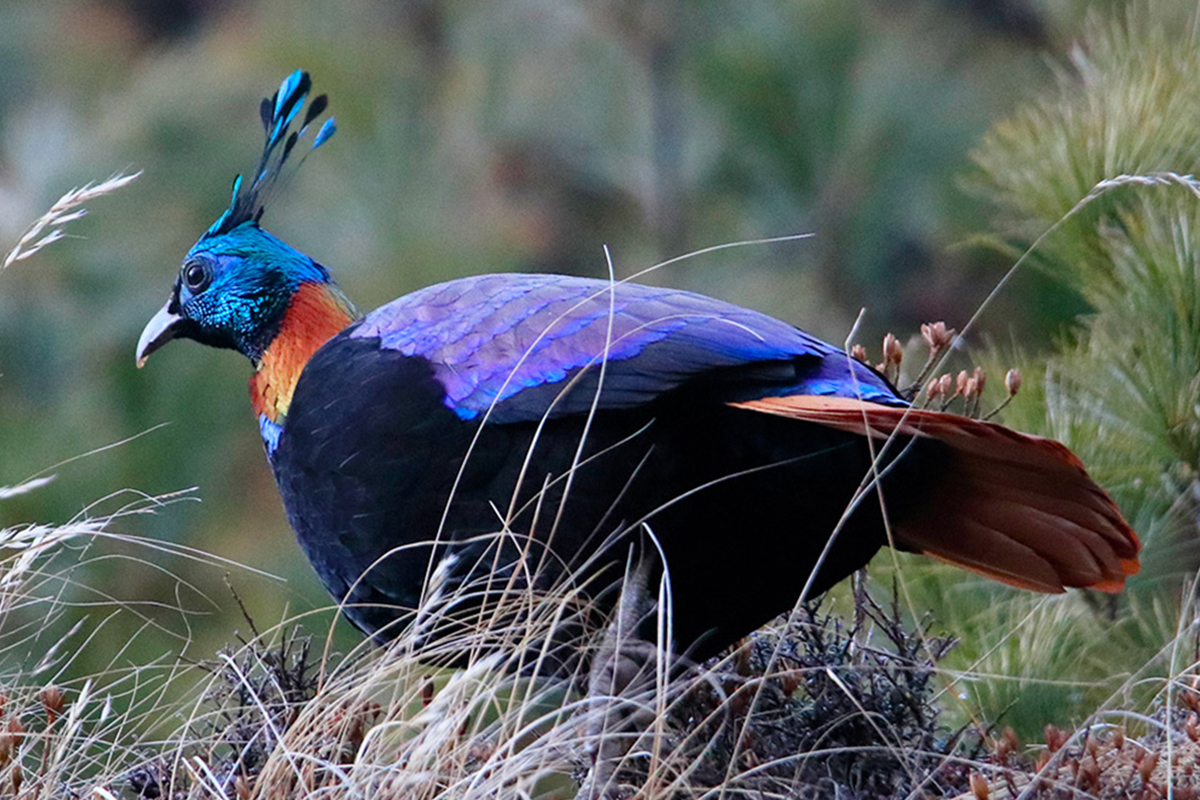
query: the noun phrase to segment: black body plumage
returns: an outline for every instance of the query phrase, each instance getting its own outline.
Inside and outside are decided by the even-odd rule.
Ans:
[[[473,611],[484,586],[519,594],[525,579],[510,582],[518,565],[537,575],[541,590],[565,579],[591,579],[589,594],[605,606],[613,597],[606,589],[621,578],[631,551],[662,564],[647,538],[652,532],[670,570],[676,648],[705,657],[794,605],[835,528],[841,532],[810,586],[810,596],[821,592],[868,561],[886,541],[878,502],[872,494],[839,526],[872,461],[867,441],[860,436],[731,407],[722,401],[747,389],[729,374],[718,387],[704,381],[684,385],[641,407],[566,418],[483,425],[452,413],[429,361],[380,348],[378,340],[355,338],[347,330],[315,353],[298,383],[285,428],[271,460],[290,520],[303,548],[332,594],[346,602],[345,613],[358,627],[384,641],[404,630],[440,564],[442,592],[460,598],[457,613]],[[920,505],[922,484],[938,480],[937,441],[910,450],[884,482],[893,519],[901,519]],[[549,558],[545,554],[567,474],[574,475]],[[501,519],[513,497],[516,513],[503,526]],[[586,443],[573,470],[586,425]]]

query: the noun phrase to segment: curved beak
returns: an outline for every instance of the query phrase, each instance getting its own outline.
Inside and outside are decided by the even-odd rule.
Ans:
[[[151,318],[142,332],[137,345],[136,356],[136,363],[138,368],[142,368],[150,354],[177,336],[179,326],[185,319],[172,311],[173,297]]]

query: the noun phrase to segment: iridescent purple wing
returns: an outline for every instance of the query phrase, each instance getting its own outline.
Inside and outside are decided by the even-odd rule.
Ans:
[[[745,385],[734,387],[740,397],[799,393],[856,397],[892,405],[904,403],[876,372],[848,358],[841,350],[767,315],[697,294],[677,290],[556,275],[497,274],[463,279],[428,287],[391,302],[368,315],[350,335],[357,338],[379,338],[381,347],[428,359],[446,392],[446,404],[465,420],[486,414],[496,423],[584,413],[595,401],[604,409],[633,407],[650,401],[689,380],[735,368],[776,365],[776,370],[746,371],[740,378]]]

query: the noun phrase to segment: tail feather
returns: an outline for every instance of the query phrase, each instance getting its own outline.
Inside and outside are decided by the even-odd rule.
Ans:
[[[1065,587],[1088,587],[1114,593],[1122,589],[1127,576],[1138,573],[1139,540],[1108,495],[1088,475],[1080,460],[1059,442],[1016,432],[999,425],[936,411],[896,408],[840,397],[794,396],[768,398],[733,404],[740,408],[798,419],[881,440],[895,433],[905,437],[934,439],[947,446],[953,462],[932,488],[922,511],[898,522],[893,529],[895,544],[1020,587],[1045,592],[1063,592]]]
[[[1109,540],[1114,546],[1121,547],[1129,538],[1128,526],[1106,494],[1088,478],[1087,482],[1054,480],[1054,476],[1034,472],[1025,474],[998,468],[977,456],[970,465],[971,485],[982,491],[995,494],[991,486],[1005,486],[1004,500],[1029,508],[1035,508],[1095,532]]]

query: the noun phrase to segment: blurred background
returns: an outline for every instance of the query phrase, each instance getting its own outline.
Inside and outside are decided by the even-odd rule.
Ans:
[[[840,343],[865,308],[859,339],[874,353],[885,330],[907,337],[920,322],[942,319],[959,328],[1011,264],[1014,255],[981,239],[993,209],[972,185],[972,153],[984,132],[1054,81],[1087,14],[1117,5],[1076,0],[807,0],[775,4],[668,0],[562,0],[285,2],[281,0],[4,0],[0,10],[0,252],[69,188],[119,172],[144,171],[132,186],[95,202],[67,239],[0,274],[0,487],[45,471],[58,475],[51,486],[0,504],[0,527],[114,511],[142,492],[154,495],[195,487],[200,502],[169,505],[153,516],[120,520],[112,529],[151,542],[179,543],[270,572],[279,582],[233,566],[165,558],[139,542],[97,542],[62,587],[64,600],[91,605],[97,626],[112,599],[141,604],[104,624],[104,639],[154,652],[163,648],[203,659],[245,626],[228,580],[260,628],[330,602],[291,538],[247,403],[248,365],[237,355],[184,343],[164,350],[141,372],[132,363],[138,332],[166,297],[182,255],[226,206],[233,175],[253,169],[262,143],[257,104],[292,68],[306,68],[329,98],[340,129],[264,218],[264,226],[326,265],[360,309],[368,309],[431,282],[487,271],[538,270],[604,276],[606,244],[619,277],[709,245],[798,233],[815,234],[804,241],[751,245],[679,261],[645,277],[753,306]],[[1084,307],[1078,297],[1033,270],[1022,272],[984,316],[972,340],[1017,343],[1032,353],[1050,344]],[[163,425],[132,442],[59,466],[61,462]],[[339,628],[337,644],[351,647],[358,635]]]

